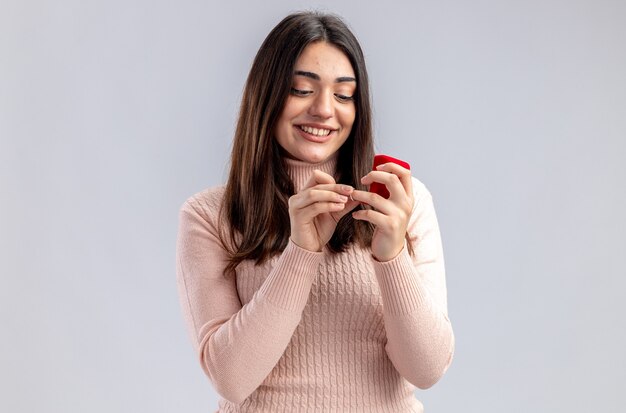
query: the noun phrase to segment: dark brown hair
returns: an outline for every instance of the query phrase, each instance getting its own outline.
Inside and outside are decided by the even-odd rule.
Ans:
[[[275,126],[290,91],[295,63],[306,46],[314,42],[326,42],[342,50],[348,58],[356,75],[355,107],[356,115],[349,137],[339,150],[335,180],[365,190],[359,179],[371,170],[374,152],[373,147],[369,85],[363,53],[357,40],[343,21],[335,15],[312,12],[299,12],[286,17],[269,33],[256,55],[246,82],[232,148],[230,171],[221,212],[222,221],[228,225],[219,232],[222,242],[230,254],[230,261],[224,272],[231,273],[240,262],[252,258],[259,264],[285,249],[290,235],[290,223],[288,211],[288,198],[294,194],[294,186],[288,174],[281,150],[274,137]],[[342,252],[352,241],[366,247],[371,244],[373,228],[368,222],[355,220],[348,213],[340,221],[327,247],[333,252]],[[230,231],[230,237],[225,236],[226,231]]]

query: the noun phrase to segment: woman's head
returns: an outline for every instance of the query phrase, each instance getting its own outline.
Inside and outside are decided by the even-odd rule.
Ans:
[[[256,55],[248,77],[242,101],[241,110],[233,148],[233,162],[241,161],[241,166],[251,172],[256,168],[265,168],[277,151],[281,152],[276,140],[276,133],[285,136],[279,125],[286,104],[293,97],[292,90],[297,62],[309,45],[325,43],[341,53],[350,65],[355,78],[352,103],[355,113],[354,121],[346,138],[346,147],[342,149],[346,156],[341,156],[343,165],[337,165],[341,169],[354,162],[361,164],[361,157],[369,158],[365,161],[370,167],[373,150],[371,127],[371,110],[368,78],[362,51],[358,41],[342,20],[336,16],[314,12],[303,12],[288,15],[269,33]],[[316,120],[310,123],[324,123]]]
[[[271,31],[262,44],[254,60],[245,86],[233,144],[230,172],[224,200],[225,217],[233,230],[231,240],[234,244],[229,271],[244,259],[255,259],[260,262],[283,250],[287,244],[290,232],[287,201],[294,191],[284,158],[290,157],[310,162],[321,162],[338,151],[335,179],[339,182],[362,188],[359,179],[371,170],[373,151],[369,81],[361,48],[355,37],[342,20],[336,16],[314,12],[303,12],[288,15]],[[367,246],[371,239],[372,229],[366,222],[353,220],[348,213],[339,223],[333,237],[328,245],[331,251],[341,251],[353,240]],[[297,90],[303,82],[309,94]],[[334,130],[328,137],[323,129]],[[235,241],[235,232],[242,236]]]
[[[336,47],[324,41],[317,41],[307,45],[298,58],[294,68],[290,92],[285,102],[280,116],[274,129],[274,138],[288,157],[310,163],[318,163],[327,159],[337,152],[349,136],[355,119],[356,110],[354,101],[357,84],[353,69],[346,55]]]

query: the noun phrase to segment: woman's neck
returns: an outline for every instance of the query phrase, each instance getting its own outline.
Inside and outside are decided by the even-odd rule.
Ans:
[[[285,158],[285,162],[287,166],[288,173],[293,182],[295,191],[297,194],[305,185],[314,171],[316,169],[335,177],[338,154],[338,151],[325,160],[319,163],[311,163],[289,158]]]

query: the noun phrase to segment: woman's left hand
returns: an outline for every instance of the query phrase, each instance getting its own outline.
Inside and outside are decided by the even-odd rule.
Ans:
[[[374,181],[385,185],[391,195],[387,199],[375,193],[357,190],[353,191],[352,196],[354,200],[370,205],[375,209],[353,211],[352,216],[356,219],[367,221],[375,226],[371,247],[374,258],[382,262],[391,260],[399,254],[404,246],[405,237],[414,202],[411,177],[410,171],[395,163],[388,163],[378,166],[376,171],[370,172],[361,179],[362,184],[369,185]]]

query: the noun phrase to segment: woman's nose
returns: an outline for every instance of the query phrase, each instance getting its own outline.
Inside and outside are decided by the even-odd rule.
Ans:
[[[309,114],[313,116],[325,119],[331,118],[333,114],[332,99],[332,93],[319,93],[315,98],[309,108]]]

